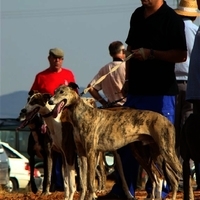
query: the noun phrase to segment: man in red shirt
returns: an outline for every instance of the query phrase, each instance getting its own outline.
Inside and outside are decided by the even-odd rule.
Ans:
[[[59,87],[60,85],[64,84],[68,85],[68,83],[73,82],[75,82],[75,78],[73,72],[68,69],[62,67],[63,62],[64,58],[64,51],[58,48],[53,48],[49,50],[49,54],[48,58],[49,62],[49,67],[43,71],[39,72],[36,76],[33,84],[31,88],[31,90],[35,90],[41,93],[48,93],[52,95],[54,94],[55,89]],[[61,154],[56,152],[54,152],[55,156],[54,157],[52,173],[52,182],[50,190],[53,191],[57,190],[59,191],[63,191],[63,187],[62,166],[62,161]]]
[[[35,80],[31,88],[31,90],[36,90],[40,92],[41,93],[49,93],[52,95],[54,94],[54,90],[62,84],[66,84],[66,85],[70,82],[75,82],[75,78],[73,72],[68,69],[62,67],[63,62],[64,58],[64,51],[58,48],[54,48],[49,50],[49,54],[48,58],[50,66],[46,69],[44,71],[40,72],[36,75]]]

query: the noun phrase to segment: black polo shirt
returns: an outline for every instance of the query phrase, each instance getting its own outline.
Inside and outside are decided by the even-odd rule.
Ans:
[[[180,16],[177,15],[172,8],[171,8],[165,3],[159,8],[159,10],[147,18],[144,18],[144,8],[143,6],[136,9],[134,13],[132,14],[130,22],[130,28],[126,42],[133,49],[142,48],[140,47],[151,49],[163,51],[175,49],[183,50],[187,50],[186,43],[184,28],[184,23]],[[168,62],[156,59],[156,58],[152,60],[148,59],[145,61],[139,61],[133,58],[130,60],[129,73],[129,93],[136,95],[176,95],[178,91],[174,69],[175,63]]]

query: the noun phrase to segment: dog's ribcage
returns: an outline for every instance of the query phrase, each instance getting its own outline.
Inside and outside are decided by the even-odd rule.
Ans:
[[[155,129],[161,127],[161,124],[158,124],[158,118],[160,117],[164,119],[163,122],[161,131],[171,125],[167,120],[165,120],[162,115],[149,111],[141,111],[130,109],[125,108],[115,112],[107,110],[99,110],[91,108],[85,104],[81,99],[80,102],[74,111],[73,109],[72,120],[76,130],[76,134],[80,134],[87,142],[92,141],[96,144],[94,145],[98,150],[105,151],[112,151],[124,146],[132,141],[136,141],[139,140],[140,136],[144,134],[151,135],[153,138],[154,134],[153,133]],[[157,138],[160,136],[155,134],[154,141],[158,140],[163,138]],[[94,134],[87,134],[92,133]]]

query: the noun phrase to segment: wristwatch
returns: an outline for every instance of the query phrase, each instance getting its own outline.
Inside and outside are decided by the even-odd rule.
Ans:
[[[153,49],[150,49],[150,54],[148,58],[150,59],[154,59],[155,58],[154,51]]]

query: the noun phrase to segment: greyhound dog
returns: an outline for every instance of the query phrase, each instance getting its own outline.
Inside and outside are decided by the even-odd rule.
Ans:
[[[55,118],[52,115],[52,110],[53,106],[48,105],[48,101],[51,95],[47,94],[43,94],[36,92],[34,92],[30,97],[27,104],[26,104],[24,110],[23,108],[21,112],[27,116],[28,116],[34,117],[39,111],[40,115],[44,118],[44,120],[49,128],[51,137],[53,141],[53,142],[52,146],[58,151],[62,153],[66,159],[67,160],[66,167],[68,172],[67,176],[65,173],[64,176],[65,178],[68,177],[68,182],[70,183],[65,186],[71,185],[72,180],[74,180],[74,173],[70,173],[73,169],[74,168],[69,168],[67,164],[73,165],[74,161],[74,156],[76,149],[73,141],[73,135],[71,134],[72,130],[72,126],[70,126],[70,120],[66,110],[60,115]],[[99,164],[99,169],[98,171],[96,167],[96,173],[98,177],[99,186],[99,190],[103,189],[105,186],[105,170],[103,164],[102,152],[101,151],[98,156],[99,158],[98,166]],[[86,103],[92,107],[96,107],[95,100],[92,98],[84,98],[83,96],[83,99]],[[71,190],[65,195],[71,199],[73,196],[74,192],[75,191]],[[81,166],[82,161],[78,164]],[[28,123],[25,120],[24,123]],[[78,169],[76,173],[79,173]],[[30,118],[29,117],[26,119],[28,120]]]
[[[72,87],[63,85],[56,89],[54,96],[50,98],[49,104],[56,105],[53,111],[55,118],[66,106],[71,113],[70,117],[74,127],[74,135],[78,138],[82,145],[78,151],[80,153],[87,155],[88,177],[88,190],[89,188],[88,200],[96,199],[95,188],[94,186],[95,172],[96,154],[100,151],[114,151],[132,142],[141,141],[148,142],[149,138],[152,138],[158,146],[159,151],[159,155],[163,160],[162,162],[164,166],[166,175],[170,182],[173,194],[171,199],[175,200],[178,188],[179,179],[182,172],[181,165],[175,151],[175,130],[173,124],[165,117],[158,113],[145,110],[125,109],[113,111],[101,109],[93,108],[85,103]]]
[[[73,138],[72,130],[73,130],[72,124],[67,121],[63,121],[64,127],[66,128],[64,131],[65,134],[63,136],[63,132],[60,119],[61,115],[60,113],[56,118],[52,118],[52,114],[51,112],[54,107],[55,106],[51,106],[47,103],[51,95],[47,94],[42,94],[37,92],[30,96],[29,100],[22,111],[23,112],[28,116],[33,116],[37,114],[38,113],[42,116],[50,132],[50,135],[52,139],[52,148],[61,153],[62,157],[63,164],[62,166],[62,170],[64,182],[64,186],[65,200],[73,200],[73,197],[76,189],[75,178],[75,165],[74,165],[76,157],[75,148],[75,144]]]
[[[191,159],[194,161],[200,162],[199,144],[200,142],[200,115],[198,114],[191,114],[184,123],[181,134],[180,147],[180,153],[183,160],[183,182],[184,196],[184,200],[194,199],[194,197],[193,190],[190,183],[191,181],[189,160]]]
[[[56,120],[52,117],[52,113],[49,105],[47,105],[47,100],[49,100],[49,95],[47,94],[43,94],[36,92],[37,93],[33,93],[24,109],[22,109],[22,113],[28,115],[26,116],[30,116],[34,117],[34,113],[35,113],[39,112],[46,122],[47,123],[47,127],[50,127],[51,133],[51,137],[53,138],[53,143],[54,145],[52,145],[54,148],[55,142],[58,150],[58,152],[61,147],[59,147],[59,142],[58,141],[60,137],[62,137],[62,141],[64,141],[63,145],[60,145],[64,150],[65,155],[70,155],[75,151],[75,147],[71,148],[71,150],[65,148],[71,146],[71,140],[66,136],[69,134],[69,130],[67,126],[70,120],[68,113],[69,112],[63,112],[61,116],[60,117],[60,121],[56,121],[56,124],[54,121]],[[98,181],[99,183],[98,188],[100,189],[96,192],[100,193],[105,187],[106,178],[105,175],[105,168],[103,165],[103,152],[99,152],[98,156],[98,160],[100,161],[97,162],[98,168],[96,165],[96,173],[98,177]],[[124,178],[123,171],[121,166],[121,162],[120,158],[116,152],[114,152],[117,165],[117,167],[121,173],[120,172],[123,185],[123,188],[128,197],[132,197],[129,192],[128,187]],[[83,97],[84,102],[85,102],[92,107],[96,107],[95,100],[92,98],[85,98]],[[86,158],[86,156],[83,156],[79,164],[80,168],[80,173],[84,174],[84,170],[81,170],[81,168],[85,169],[83,165],[84,165],[84,161]],[[83,190],[82,194],[80,199],[85,197],[86,189],[85,184],[82,184]],[[69,179],[74,179],[74,177],[69,174]],[[56,137],[52,136],[52,135],[54,132]],[[60,135],[56,135],[56,134],[60,133]],[[71,191],[69,195],[70,197],[71,195]],[[23,122],[26,123],[26,121]]]
[[[31,189],[33,193],[37,193],[38,190],[36,186],[33,174],[34,174],[35,159],[35,155],[39,156],[38,157],[43,159],[44,165],[44,176],[42,194],[46,195],[50,194],[51,174],[52,170],[52,141],[49,134],[49,130],[47,129],[46,129],[44,134],[44,129],[41,127],[44,127],[44,122],[42,118],[38,115],[33,115],[29,117],[27,116],[22,112],[21,112],[19,116],[19,119],[21,123],[17,130],[22,129],[26,126],[28,125],[30,129],[31,132],[29,136],[27,152],[29,156],[30,168],[30,181]]]

